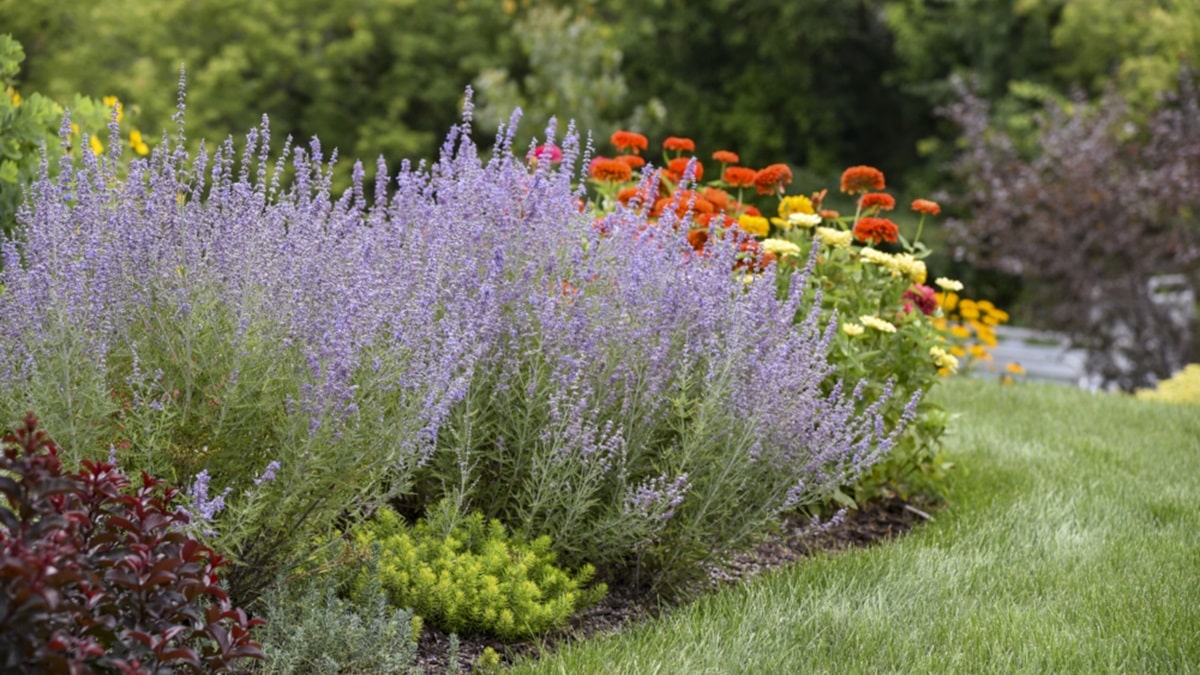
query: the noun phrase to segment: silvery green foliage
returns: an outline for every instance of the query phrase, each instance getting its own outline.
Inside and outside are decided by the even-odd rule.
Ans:
[[[739,544],[782,509],[807,503],[848,482],[887,451],[896,434],[852,384],[824,396],[820,385],[834,375],[824,356],[831,337],[796,292],[780,299],[769,276],[749,281],[732,271],[738,242],[715,237],[706,255],[697,256],[668,215],[655,226],[622,209],[598,223],[583,209],[578,168],[589,155],[571,131],[562,140],[563,162],[530,168],[512,146],[517,114],[486,160],[471,141],[469,103],[461,126],[451,130],[436,164],[403,165],[390,179],[381,158],[375,186],[366,186],[358,164],[352,189],[335,198],[330,187],[331,165],[316,138],[305,149],[288,144],[271,161],[268,122],[249,134],[240,157],[231,140],[193,157],[166,138],[148,161],[134,161],[125,180],[117,180],[112,158],[86,158],[36,182],[21,213],[23,238],[4,243],[0,383],[47,382],[27,399],[1,401],[6,416],[30,406],[46,414],[98,422],[71,426],[73,447],[93,447],[130,430],[111,425],[134,414],[113,409],[109,389],[124,381],[134,393],[128,407],[149,417],[181,407],[162,373],[179,364],[147,362],[132,326],[186,327],[178,341],[203,332],[220,347],[205,363],[226,390],[206,401],[219,412],[241,390],[263,398],[250,421],[267,447],[225,448],[208,463],[215,490],[234,485],[218,530],[238,528],[233,547],[265,572],[318,528],[360,504],[397,494],[416,494],[422,504],[451,496],[464,512],[480,508],[530,535],[551,534],[566,561],[645,566],[665,578],[693,573],[700,562]],[[246,512],[238,497],[269,460],[279,462],[278,476]],[[173,418],[163,414],[153,437],[170,439]],[[250,469],[230,471],[239,453],[255,453]]]

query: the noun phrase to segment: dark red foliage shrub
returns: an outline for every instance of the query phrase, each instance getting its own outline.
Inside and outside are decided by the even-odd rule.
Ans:
[[[949,220],[950,242],[974,266],[1019,277],[1027,292],[1028,314],[1047,328],[1066,332],[1089,352],[1089,369],[1106,383],[1128,390],[1153,384],[1194,358],[1194,315],[1186,293],[1179,293],[1183,306],[1161,290],[1169,275],[1197,284],[1200,253],[1200,99],[1194,72],[1183,70],[1178,92],[1165,94],[1160,106],[1148,114],[1130,110],[1114,92],[1093,103],[1077,99],[1071,106],[1049,105],[1039,118],[1032,144],[1010,136],[995,124],[990,107],[968,87],[959,85],[960,100],[943,112],[962,128],[964,148],[956,166],[967,187],[965,203],[958,204],[966,218]]]
[[[180,528],[189,518],[172,504],[180,492],[143,472],[140,487],[133,488],[129,479],[112,463],[84,461],[80,471],[64,475],[57,448],[30,412],[20,427],[4,437],[0,468],[0,530],[0,673],[96,673],[220,672],[242,659],[263,657],[249,630],[261,621],[232,606],[215,572],[226,560]]]

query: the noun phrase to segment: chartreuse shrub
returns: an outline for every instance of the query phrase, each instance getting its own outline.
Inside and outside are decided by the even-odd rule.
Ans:
[[[563,625],[573,613],[597,602],[607,591],[603,583],[587,587],[596,570],[587,564],[573,574],[557,566],[549,535],[543,535],[527,542],[510,536],[504,526],[496,519],[486,520],[480,512],[452,520],[439,513],[410,527],[392,509],[385,507],[376,512],[372,519],[356,526],[349,535],[357,551],[376,557],[372,565],[362,567],[353,583],[352,597],[357,601],[370,601],[373,589],[381,585],[393,607],[409,608],[425,620],[447,632],[467,634],[486,633],[507,640],[527,638]]]
[[[1175,374],[1170,378],[1159,383],[1155,389],[1138,389],[1135,394],[1138,399],[1180,403],[1200,404],[1200,364],[1190,364]]]
[[[79,471],[65,472],[57,448],[31,412],[20,426],[4,437],[0,462],[0,536],[0,669],[7,673],[157,673],[186,668],[191,672],[214,672],[232,668],[245,659],[262,659],[262,651],[249,630],[260,622],[232,604],[217,571],[227,560],[183,529],[190,517],[178,508],[179,491],[144,473],[136,487],[114,463],[85,460]]]

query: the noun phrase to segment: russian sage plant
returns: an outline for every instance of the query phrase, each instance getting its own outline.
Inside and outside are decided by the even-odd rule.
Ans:
[[[28,407],[39,411],[70,448],[108,452],[192,486],[204,471],[207,505],[219,494],[226,508],[207,526],[243,563],[231,578],[237,592],[261,587],[329,528],[388,498],[418,517],[426,505],[446,498],[462,515],[478,509],[529,537],[550,534],[564,563],[618,571],[637,567],[664,584],[694,576],[702,564],[741,544],[781,510],[812,501],[851,479],[887,450],[895,435],[852,383],[823,395],[820,384],[832,374],[825,356],[831,337],[796,292],[780,300],[772,283],[733,274],[739,242],[732,238],[697,256],[669,216],[652,225],[633,211],[619,210],[594,223],[578,185],[589,153],[571,130],[561,139],[562,163],[528,165],[512,147],[517,114],[485,161],[472,141],[469,103],[463,124],[451,131],[435,164],[403,165],[392,177],[381,159],[371,187],[356,163],[352,188],[335,198],[330,183],[336,152],[327,160],[317,139],[304,148],[285,143],[273,160],[266,118],[238,154],[232,141],[188,155],[181,130],[119,179],[111,156],[65,160],[53,179],[45,169],[19,214],[20,236],[5,242],[0,314],[13,318],[0,327],[0,414],[14,420]]]

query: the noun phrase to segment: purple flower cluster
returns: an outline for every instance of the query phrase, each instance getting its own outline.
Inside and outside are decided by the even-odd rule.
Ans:
[[[528,163],[512,147],[516,115],[485,162],[470,139],[470,105],[464,125],[449,134],[437,163],[403,165],[392,177],[381,159],[370,190],[361,163],[354,166],[352,188],[333,198],[332,165],[315,139],[306,149],[286,145],[272,165],[267,121],[250,133],[240,157],[229,140],[212,155],[203,149],[193,158],[179,145],[133,163],[126,180],[117,180],[108,160],[91,157],[35,184],[21,216],[23,239],[5,242],[0,313],[13,319],[0,326],[0,386],[38,375],[38,364],[59,348],[44,329],[52,324],[73,326],[82,358],[102,367],[114,350],[133,350],[126,330],[134,313],[148,304],[185,317],[200,297],[216,297],[243,330],[251,323],[278,337],[281,366],[298,377],[297,395],[277,403],[281,410],[304,415],[312,437],[355,429],[361,438],[387,415],[410,414],[407,437],[379,439],[405,448],[410,471],[436,453],[440,436],[472,388],[484,388],[514,405],[542,401],[555,432],[528,436],[559,456],[573,455],[608,477],[595,488],[612,510],[667,521],[682,508],[701,474],[718,470],[681,459],[664,471],[661,452],[680,437],[678,425],[703,424],[710,443],[743,454],[780,482],[779,503],[844,482],[874,461],[890,442],[876,404],[862,414],[861,391],[821,393],[833,370],[824,357],[832,336],[802,304],[799,289],[781,300],[768,276],[748,284],[734,273],[736,242],[715,242],[701,259],[667,217],[655,228],[634,212],[619,210],[598,225],[582,208],[577,167],[586,166],[587,152],[570,130],[560,141],[552,124],[545,140],[561,150],[561,161]],[[198,517],[210,520],[223,506],[223,495],[208,499],[206,472],[200,472],[191,491]],[[490,447],[513,448],[520,439],[498,436]],[[270,480],[279,464],[274,462],[255,483]],[[523,477],[498,475],[498,484]]]

